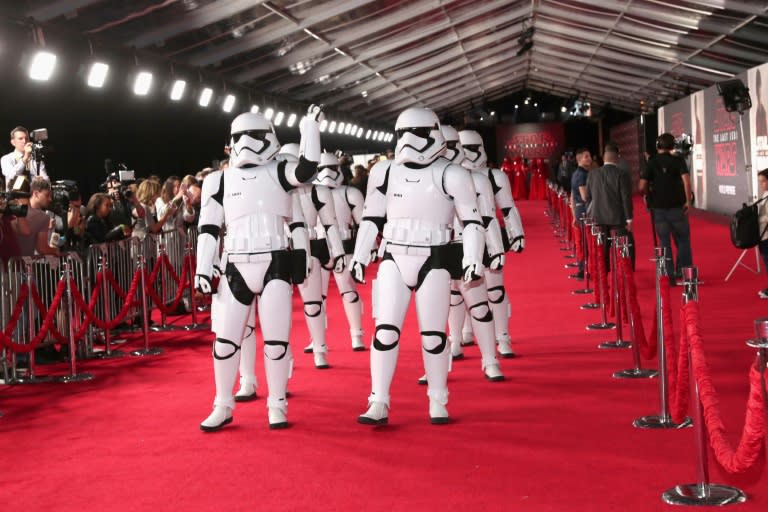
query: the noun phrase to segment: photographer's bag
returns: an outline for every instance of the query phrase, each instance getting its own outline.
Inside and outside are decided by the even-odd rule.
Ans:
[[[736,248],[743,249],[747,249],[757,246],[765,230],[761,233],[759,227],[759,209],[758,205],[768,197],[751,204],[744,204],[731,218],[730,229],[731,241]]]

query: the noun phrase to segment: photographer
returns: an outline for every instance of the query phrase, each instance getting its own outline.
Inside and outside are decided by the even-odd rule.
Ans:
[[[136,195],[130,187],[130,183],[121,181],[119,174],[113,173],[107,179],[105,184],[107,194],[113,199],[113,208],[109,216],[111,225],[116,226],[120,225],[133,226],[134,216],[132,212],[136,212],[135,218],[140,218],[145,215],[144,208]]]
[[[29,229],[28,234],[17,233],[20,251],[22,256],[32,256],[36,254],[60,256],[59,247],[55,244],[51,243],[50,234],[55,226],[55,221],[45,210],[49,208],[52,200],[50,182],[45,178],[39,176],[32,179],[30,186],[31,195],[29,199],[29,207],[26,219]]]
[[[11,153],[4,155],[0,160],[0,165],[6,185],[10,190],[10,184],[14,177],[21,175],[25,175],[30,178],[36,176],[41,176],[48,179],[48,175],[46,171],[44,162],[33,159],[33,143],[31,142],[28,130],[22,126],[17,126],[10,133],[11,138],[10,142],[14,149]]]
[[[86,238],[89,244],[101,243],[124,239],[130,237],[132,232],[132,228],[130,224],[122,224],[114,225],[110,219],[110,215],[113,210],[113,201],[111,197],[104,193],[97,193],[92,195],[89,201],[87,210],[89,215],[86,224]]]
[[[13,179],[10,185],[12,191],[5,193],[0,192],[2,199],[2,204],[0,220],[0,259],[4,264],[11,258],[22,257],[19,236],[30,236],[30,227],[26,217],[28,210],[30,191],[30,183],[24,176]]]

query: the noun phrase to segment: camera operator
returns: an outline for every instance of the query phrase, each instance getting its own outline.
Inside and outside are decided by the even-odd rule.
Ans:
[[[30,140],[29,131],[22,126],[17,126],[10,133],[11,138],[10,143],[14,147],[14,151],[3,156],[0,160],[0,164],[5,182],[9,191],[11,182],[15,176],[24,175],[30,178],[36,176],[41,176],[48,179],[48,175],[46,171],[44,162],[40,161],[36,161],[33,157],[33,144]]]
[[[120,225],[133,226],[134,218],[142,218],[145,214],[144,209],[134,191],[125,183],[121,182],[118,174],[111,174],[107,179],[105,184],[107,193],[113,200],[113,208],[109,215],[111,225],[116,226]],[[135,210],[135,217],[133,213]]]
[[[30,228],[26,217],[28,209],[30,193],[30,183],[25,176],[14,178],[11,183],[11,191],[2,196],[2,215],[0,215],[0,259],[4,264],[11,258],[22,256],[19,240],[19,236],[29,236]]]
[[[692,197],[689,170],[685,161],[682,157],[673,153],[677,141],[671,133],[663,133],[657,139],[658,154],[650,158],[639,182],[640,193],[650,196],[648,201],[653,213],[653,219],[661,244],[666,250],[667,257],[666,264],[668,274],[672,283],[683,268],[692,265],[692,256],[688,215]],[[672,261],[671,239],[674,239],[677,252],[675,265]]]

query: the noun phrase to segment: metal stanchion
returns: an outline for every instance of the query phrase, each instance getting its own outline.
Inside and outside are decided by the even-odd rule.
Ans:
[[[679,505],[708,506],[718,506],[744,502],[747,498],[743,491],[737,488],[720,484],[711,484],[709,478],[707,433],[703,415],[703,407],[700,400],[699,390],[695,376],[690,349],[688,357],[692,403],[695,425],[696,461],[697,483],[681,484],[669,489],[662,494],[662,500],[668,504]],[[683,272],[685,290],[683,296],[684,303],[698,300],[697,283],[698,272],[696,267],[684,267]],[[756,329],[759,338],[765,335],[764,324],[756,322]],[[762,337],[762,342],[768,346],[767,340]]]
[[[167,315],[163,308],[159,307],[161,315],[161,325],[151,327],[151,330],[158,332],[163,331],[183,330],[184,327],[172,325],[168,325],[167,320]],[[168,285],[166,272],[161,268],[158,275],[160,279],[161,290],[159,295],[164,303],[164,307],[168,290]],[[168,257],[167,247],[165,243],[161,243],[158,247],[158,260],[164,256]]]
[[[616,339],[611,341],[603,342],[597,346],[601,349],[617,349],[630,348],[631,343],[623,338],[622,301],[623,303],[623,280],[619,280],[619,240],[620,236],[618,230],[614,229],[610,232],[611,247],[610,252],[611,274],[613,292],[613,296],[606,300],[613,300],[615,313]],[[624,243],[627,244],[627,237],[624,235]]]
[[[659,415],[644,416],[633,421],[633,425],[638,428],[651,429],[677,429],[692,426],[691,418],[686,418],[679,424],[673,422],[669,414],[668,395],[668,379],[663,322],[663,308],[660,281],[662,277],[666,275],[666,250],[662,247],[654,248],[655,257],[652,261],[656,261],[656,292],[657,326],[658,354],[659,371],[660,411]]]
[[[584,288],[573,290],[572,294],[577,295],[590,294],[594,292],[594,289],[589,286],[591,275],[588,263],[588,258],[589,250],[587,240],[587,229],[591,231],[592,221],[585,215],[583,215],[579,223],[579,228],[581,236],[582,244],[583,269],[584,281]],[[595,305],[593,308],[590,303],[590,307],[586,307],[582,306],[582,309],[595,309],[599,306]]]
[[[606,330],[615,328],[616,324],[607,321],[606,308],[606,291],[604,290],[603,281],[600,277],[598,271],[598,276],[596,276],[596,282],[598,286],[600,301],[598,306],[601,311],[601,322],[590,324],[586,326],[587,330]],[[605,235],[597,225],[592,225],[592,234],[596,237],[596,243],[597,247],[603,246],[606,243],[604,239]],[[599,251],[596,251],[596,258],[599,258]],[[600,262],[597,262],[598,269]],[[585,308],[585,304],[582,308]]]
[[[67,310],[70,366],[70,375],[63,376],[58,378],[59,381],[66,383],[84,381],[93,379],[93,375],[89,373],[77,373],[76,362],[76,351],[75,329],[73,320],[74,316],[73,300],[72,296],[71,283],[72,279],[71,264],[68,258],[63,263],[63,278],[66,279],[66,295],[65,297]]]
[[[112,312],[112,305],[110,300],[109,283],[106,274],[109,268],[108,258],[104,256],[99,257],[98,271],[103,275],[102,284],[102,290],[103,308],[105,313]],[[107,359],[124,357],[127,354],[118,350],[112,350],[112,335],[109,328],[104,328],[104,341],[105,347],[104,351],[98,352],[94,352],[93,357],[99,359]],[[105,314],[105,322],[109,315]]]
[[[621,275],[622,281],[622,288],[627,306],[627,314],[628,318],[630,343],[632,348],[633,368],[618,371],[613,374],[613,378],[653,378],[658,375],[658,371],[651,369],[643,369],[642,366],[639,344],[634,336],[635,330],[635,320],[631,305],[631,300],[629,288],[627,284],[628,279],[626,274],[622,271]],[[622,236],[618,240],[621,258],[625,259],[629,258],[629,248],[628,237]]]
[[[32,290],[35,283],[32,260],[27,257],[23,258],[25,269],[26,280],[29,288],[29,293],[27,299],[27,314],[26,318],[27,324],[27,330],[26,334],[28,343],[33,338],[36,331],[35,324],[35,303],[32,294]],[[13,375],[11,381],[16,384],[30,384],[53,381],[53,377],[40,377],[36,375],[35,351],[31,350],[28,354],[28,372],[26,376],[20,376],[16,363],[16,354],[13,354]],[[41,311],[40,314],[43,315],[46,313]]]
[[[140,273],[140,285],[139,292],[141,297],[142,315],[142,326],[144,342],[144,347],[130,352],[130,355],[137,356],[158,355],[162,353],[162,349],[155,347],[149,348],[149,313],[146,293],[145,270],[146,260],[144,254],[138,254],[138,260],[137,269]]]
[[[186,330],[205,329],[209,329],[211,324],[202,324],[197,322],[197,317],[198,311],[195,297],[194,280],[194,267],[192,259],[194,256],[194,249],[190,241],[188,240],[185,246],[185,257],[188,262],[188,274],[190,277],[190,301],[192,324],[186,326]]]

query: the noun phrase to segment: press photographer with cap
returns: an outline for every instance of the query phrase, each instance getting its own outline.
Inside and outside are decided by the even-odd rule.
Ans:
[[[10,142],[14,150],[0,158],[0,164],[7,189],[9,189],[10,184],[14,177],[21,175],[25,175],[29,178],[36,176],[41,176],[47,179],[48,175],[43,161],[36,161],[33,157],[33,144],[30,140],[30,135],[28,130],[22,126],[16,126],[10,133]]]

